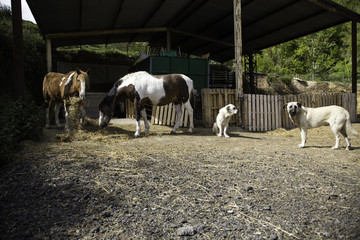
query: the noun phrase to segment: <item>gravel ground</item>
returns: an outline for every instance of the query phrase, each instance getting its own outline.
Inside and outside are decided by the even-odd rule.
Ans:
[[[188,135],[185,130],[175,135],[169,135],[170,127],[152,126],[150,135],[137,138],[132,137],[136,126],[112,124],[107,129],[100,129],[94,124],[86,125],[83,130],[64,137],[62,131],[54,129],[45,130],[43,139],[39,142],[24,141],[24,150],[17,155],[17,162],[0,170],[0,239],[274,239],[360,239],[360,138],[352,138],[353,151],[344,151],[345,143],[342,138],[340,150],[331,150],[335,138],[328,126],[309,130],[307,148],[297,149],[301,134],[298,129],[288,131],[281,129],[267,133],[248,133],[234,127],[230,128],[230,138],[219,138],[206,128],[197,128],[194,134]],[[360,124],[354,124],[355,129],[360,133]]]

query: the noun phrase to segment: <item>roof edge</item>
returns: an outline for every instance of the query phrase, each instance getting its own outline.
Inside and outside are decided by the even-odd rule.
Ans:
[[[356,13],[357,12],[352,11],[347,8],[332,1],[328,0],[305,0],[308,2],[316,5],[328,11],[330,11],[347,18],[352,21],[356,21],[356,22],[360,23],[360,14]]]

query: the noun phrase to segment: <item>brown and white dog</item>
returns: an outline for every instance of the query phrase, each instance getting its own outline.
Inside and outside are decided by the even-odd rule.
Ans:
[[[357,131],[352,127],[350,120],[350,116],[348,111],[342,107],[333,105],[334,106],[330,106],[315,108],[310,108],[304,107],[298,102],[290,102],[284,105],[287,110],[289,117],[294,124],[300,128],[302,141],[298,146],[301,148],[305,147],[306,138],[307,134],[307,129],[312,128],[329,125],[335,135],[336,142],[332,149],[338,149],[340,137],[340,132],[344,137],[347,145],[346,148],[348,151],[351,147],[350,140],[346,132],[346,128],[353,133],[356,137],[358,135]]]
[[[236,115],[238,111],[236,108],[233,104],[229,104],[224,107],[220,109],[216,119],[216,121],[213,126],[213,132],[217,134],[218,137],[221,137],[223,134],[225,137],[229,137],[226,132],[227,131],[230,119],[235,113]]]

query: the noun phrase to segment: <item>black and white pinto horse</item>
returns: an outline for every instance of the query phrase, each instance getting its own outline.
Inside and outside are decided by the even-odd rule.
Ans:
[[[182,74],[152,75],[146,72],[141,71],[126,75],[115,83],[113,87],[99,105],[99,123],[100,127],[106,127],[111,119],[114,105],[116,101],[122,101],[129,98],[134,104],[136,121],[136,131],[134,136],[140,136],[141,129],[140,124],[140,116],[143,116],[145,127],[145,133],[148,133],[150,128],[144,107],[147,104],[151,104],[161,106],[171,103],[175,104],[177,118],[172,133],[176,133],[176,130],[179,128],[182,111],[181,107],[183,103],[187,109],[190,121],[189,132],[193,133],[193,108],[191,107],[190,100],[193,96],[193,81],[188,77]]]

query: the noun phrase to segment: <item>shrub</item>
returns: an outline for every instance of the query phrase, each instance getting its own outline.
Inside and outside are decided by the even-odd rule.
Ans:
[[[44,109],[36,105],[35,102],[26,102],[19,99],[15,100],[7,96],[2,96],[0,99],[0,111],[1,109],[0,119],[0,166],[12,160],[13,153],[21,149],[21,145],[20,142],[24,140],[39,140],[42,134],[42,130],[45,122],[45,116]]]

